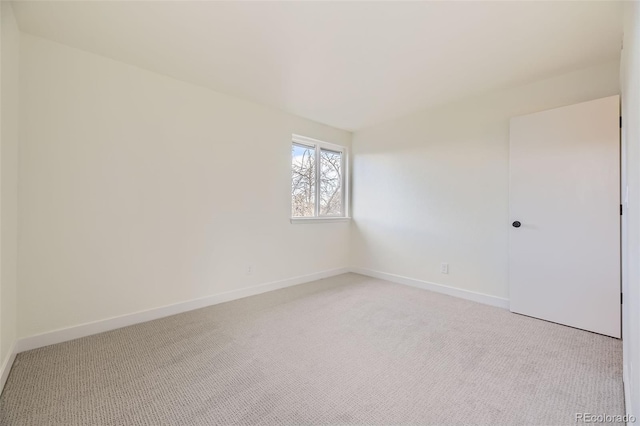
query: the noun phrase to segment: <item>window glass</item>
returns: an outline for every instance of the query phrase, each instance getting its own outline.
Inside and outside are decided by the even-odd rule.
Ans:
[[[291,193],[292,197],[292,217],[311,217],[315,216],[316,168],[315,148],[293,143],[292,146],[292,189]]]
[[[342,153],[324,149],[320,149],[320,169],[319,196],[319,214],[322,216],[338,216],[342,214]]]

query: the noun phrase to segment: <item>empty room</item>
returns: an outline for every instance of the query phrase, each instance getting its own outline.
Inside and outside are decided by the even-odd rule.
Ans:
[[[635,424],[640,416],[640,1],[57,1],[1,0],[0,15],[0,425],[522,425]]]

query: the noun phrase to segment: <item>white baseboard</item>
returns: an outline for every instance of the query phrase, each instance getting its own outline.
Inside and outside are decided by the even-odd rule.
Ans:
[[[637,415],[633,411],[633,406],[631,401],[630,386],[630,382],[627,363],[625,361],[623,364],[623,389],[625,405],[625,414],[632,415]]]
[[[383,272],[373,270],[359,267],[351,267],[350,271],[355,273],[406,285],[465,299],[501,308],[509,309],[509,299],[498,297],[435,283]]]
[[[358,267],[345,267],[263,284],[242,289],[230,291],[161,307],[73,326],[19,339],[14,347],[7,371],[7,375],[16,353],[22,352],[128,326],[161,318],[209,306],[305,283],[346,273],[351,272],[432,291],[503,308],[509,308],[509,303],[507,299],[401,276]],[[2,379],[6,379],[4,368]]]
[[[8,356],[0,367],[0,395],[3,390],[9,375],[10,370],[13,365],[17,353],[16,350],[16,342],[14,342],[10,348]]]
[[[267,283],[251,287],[226,292],[152,309],[96,321],[66,328],[59,329],[44,333],[19,339],[14,354],[91,335],[157,319],[201,308],[243,298],[263,293],[338,275],[349,272],[349,268],[339,268]]]

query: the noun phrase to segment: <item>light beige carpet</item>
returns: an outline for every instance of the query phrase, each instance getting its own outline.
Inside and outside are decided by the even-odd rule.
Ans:
[[[509,313],[505,310],[353,274],[348,274],[207,308],[19,354],[0,400],[0,425],[186,425],[247,424],[575,424],[575,412],[620,414],[624,412],[621,373],[621,342],[611,338]]]

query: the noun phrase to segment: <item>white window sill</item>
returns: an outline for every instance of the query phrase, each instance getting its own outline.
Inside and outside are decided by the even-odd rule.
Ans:
[[[308,224],[325,223],[344,222],[348,222],[352,219],[349,217],[311,217],[309,218],[290,218],[291,224]]]

